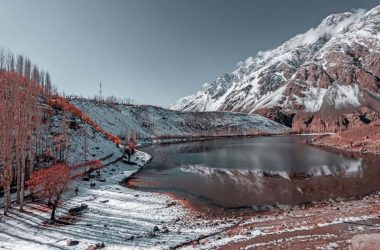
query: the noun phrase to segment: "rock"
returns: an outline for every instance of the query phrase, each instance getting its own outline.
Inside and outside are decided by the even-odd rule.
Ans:
[[[169,203],[168,201],[167,207],[169,207],[177,205],[178,204],[174,201],[170,201]]]
[[[100,179],[99,182],[106,182],[106,179]]]
[[[108,200],[104,200],[100,201],[100,203],[108,203],[110,201]]]
[[[208,242],[207,239],[202,239],[200,242],[201,245],[204,245]]]
[[[148,235],[148,237],[153,238],[156,236],[155,232],[149,232]]]
[[[155,232],[159,231],[158,225],[157,227],[156,224],[153,228],[153,232]]]
[[[79,241],[75,240],[67,240],[67,246],[74,246],[79,244]]]
[[[79,206],[69,209],[69,214],[73,216],[77,215],[83,211],[84,210],[88,208],[88,205],[83,203],[84,204],[82,204]]]
[[[100,249],[105,248],[105,244],[102,242],[100,243],[96,243],[95,245],[95,249]]]
[[[139,197],[139,195],[137,194],[135,194],[134,197]]]
[[[84,177],[83,176],[82,181],[90,181],[90,178],[88,177]]]
[[[133,241],[135,238],[135,236],[133,235],[128,237],[127,236],[126,241]]]
[[[351,240],[351,250],[376,250],[380,249],[380,233],[375,233],[377,234],[363,234],[354,236]]]
[[[165,226],[163,227],[162,228],[162,233],[169,233],[169,229]]]

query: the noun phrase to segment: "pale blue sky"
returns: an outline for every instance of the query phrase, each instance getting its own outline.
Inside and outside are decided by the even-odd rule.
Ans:
[[[1,27],[0,46],[11,49],[14,53],[21,53],[28,56],[43,68],[49,70],[55,83],[68,94],[75,93],[85,96],[92,96],[98,93],[99,82],[103,82],[103,93],[107,95],[112,94],[121,97],[131,97],[141,104],[152,104],[166,106],[180,97],[192,94],[201,88],[201,84],[214,80],[220,73],[234,71],[238,62],[263,50],[274,48],[296,34],[301,33],[318,24],[323,18],[332,13],[346,11],[356,8],[368,9],[380,4],[380,1],[366,0],[326,0],[316,1],[294,0],[165,0],[28,0],[0,0],[0,23]]]

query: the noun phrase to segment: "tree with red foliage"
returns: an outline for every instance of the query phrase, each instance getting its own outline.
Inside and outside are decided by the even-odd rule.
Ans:
[[[132,137],[131,137],[128,142],[128,135],[126,135],[126,140],[125,138],[126,144],[125,152],[128,156],[128,163],[130,160],[130,156],[134,154],[136,150],[137,144],[136,134],[135,131],[132,131]]]
[[[72,181],[70,168],[63,164],[59,163],[50,167],[41,169],[33,173],[27,183],[30,191],[33,197],[43,198],[48,200],[48,204],[52,209],[51,216],[50,220],[55,221],[55,213],[58,206],[61,200],[63,193],[69,189],[71,179]]]

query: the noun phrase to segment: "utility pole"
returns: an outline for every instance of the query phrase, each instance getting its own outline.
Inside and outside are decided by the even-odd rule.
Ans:
[[[102,100],[102,84],[100,81],[99,88],[99,100]]]

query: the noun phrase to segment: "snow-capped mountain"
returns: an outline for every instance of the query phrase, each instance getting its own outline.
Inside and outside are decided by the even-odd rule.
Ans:
[[[237,70],[231,73],[225,73],[212,82],[204,85],[204,89],[193,95],[182,98],[170,106],[171,109],[186,111],[235,111],[249,113],[257,113],[285,124],[290,125],[298,122],[303,119],[304,114],[311,116],[315,113],[319,113],[328,108],[330,113],[336,110],[352,111],[360,108],[358,115],[369,115],[379,117],[370,109],[377,108],[380,113],[380,103],[376,97],[380,92],[380,5],[368,11],[359,10],[337,14],[333,14],[324,19],[318,26],[292,38],[276,49],[259,53],[254,57],[249,57],[245,62],[239,63]],[[368,102],[374,104],[368,109]],[[301,110],[303,115],[297,115]]]

